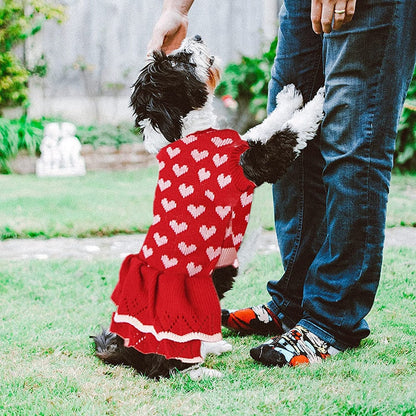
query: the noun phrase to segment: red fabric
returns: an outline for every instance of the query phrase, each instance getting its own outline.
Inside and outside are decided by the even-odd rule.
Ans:
[[[112,320],[110,330],[125,339],[127,346],[132,346],[144,353],[158,353],[170,358],[178,358],[188,362],[200,362],[200,341],[217,341],[221,339],[221,314],[219,301],[210,275],[221,257],[220,266],[235,263],[235,254],[241,243],[247,224],[255,185],[245,178],[239,162],[240,156],[248,147],[235,131],[209,129],[186,137],[162,149],[157,156],[159,163],[159,175],[154,204],[154,220],[139,253],[127,257],[121,267],[119,281],[112,295],[117,308]]]

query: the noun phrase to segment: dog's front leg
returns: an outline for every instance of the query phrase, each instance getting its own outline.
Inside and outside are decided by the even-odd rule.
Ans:
[[[279,93],[276,98],[276,107],[272,113],[260,124],[252,128],[243,135],[242,139],[246,141],[260,142],[263,143],[267,142],[276,132],[280,130],[283,126],[303,104],[303,99],[301,93],[297,90],[293,84],[291,84],[284,87]]]
[[[313,99],[305,105],[302,109],[295,111],[289,119],[284,123],[280,129],[270,136],[269,140],[265,142],[253,140],[248,141],[250,148],[241,155],[240,162],[246,177],[252,181],[258,186],[265,182],[274,183],[283,176],[287,169],[300,153],[301,149],[306,148],[307,141],[313,139],[316,133],[323,116],[324,88],[321,88]]]

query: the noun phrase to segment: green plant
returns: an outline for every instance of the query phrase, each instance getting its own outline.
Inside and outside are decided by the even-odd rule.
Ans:
[[[37,75],[44,76],[46,69],[46,63],[43,55],[30,69],[26,60],[26,56],[24,44],[25,40],[40,31],[44,22],[49,19],[53,19],[59,21],[63,18],[64,12],[63,6],[54,4],[52,1],[44,0],[3,0],[0,5],[0,116],[4,107],[27,105],[28,93],[28,80],[31,75]],[[21,59],[16,53],[16,47],[23,44],[23,50]]]
[[[38,151],[43,135],[43,121],[39,121],[35,120],[29,121],[25,115],[17,120],[11,120],[3,118],[0,118],[0,173],[11,173],[7,161],[16,156],[19,150],[24,149],[28,150],[32,154]]]
[[[400,121],[396,144],[395,161],[395,166],[402,171],[416,170],[416,67],[413,76],[407,95],[403,112]]]
[[[252,57],[242,56],[240,62],[229,64],[225,69],[220,83],[217,88],[216,93],[219,96],[230,95],[238,104],[238,113],[240,121],[240,125],[236,126],[238,131],[243,131],[255,124],[263,120],[266,115],[268,85],[270,78],[271,69],[273,64],[277,42],[277,37],[271,44],[268,50],[258,57]]]

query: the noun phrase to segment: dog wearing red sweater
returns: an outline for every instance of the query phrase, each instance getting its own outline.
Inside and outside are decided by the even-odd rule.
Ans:
[[[120,269],[119,280],[111,297],[116,306],[109,329],[94,337],[97,356],[106,363],[131,365],[140,373],[152,378],[168,377],[174,370],[188,372],[193,379],[220,376],[218,371],[201,366],[207,353],[219,354],[231,350],[231,345],[222,340],[220,300],[232,286],[238,268],[237,253],[247,227],[254,188],[265,182],[274,183],[284,174],[287,168],[315,135],[323,115],[323,89],[304,107],[302,96],[293,85],[286,86],[278,95],[276,109],[260,124],[241,137],[236,131],[216,128],[212,102],[214,90],[221,76],[217,62],[199,36],[185,39],[180,48],[169,55],[155,51],[135,82],[131,100],[137,124],[142,129],[147,150],[156,154],[159,165],[159,176],[155,193],[152,224],[139,253],[127,256]]]

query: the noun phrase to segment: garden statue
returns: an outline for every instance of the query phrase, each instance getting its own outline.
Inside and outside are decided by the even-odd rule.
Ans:
[[[81,146],[79,140],[75,136],[76,128],[74,124],[66,122],[60,124],[55,122],[46,125],[44,131],[44,137],[40,147],[41,155],[36,164],[36,172],[37,176],[83,176],[86,172],[84,159],[80,156]]]

